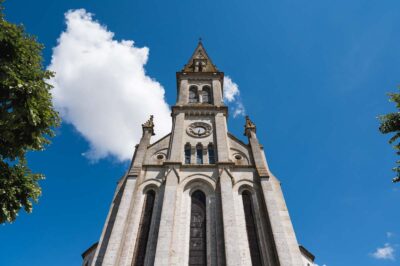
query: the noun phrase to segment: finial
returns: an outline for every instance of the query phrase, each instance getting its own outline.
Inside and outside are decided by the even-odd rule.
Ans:
[[[248,115],[246,115],[245,120],[246,118],[245,127],[244,125],[245,129],[244,135],[249,137],[250,135],[248,134],[252,131],[256,132],[256,126],[250,119]]]
[[[143,132],[146,129],[150,129],[150,130],[153,136],[154,134],[155,136],[154,131],[154,126],[153,117],[155,116],[151,115],[150,116],[149,120],[147,120],[143,125],[142,123]]]

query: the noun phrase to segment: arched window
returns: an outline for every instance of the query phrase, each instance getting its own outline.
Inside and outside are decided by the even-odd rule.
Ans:
[[[185,160],[185,164],[190,164],[191,162],[191,147],[189,143],[188,142],[185,146],[184,150]]]
[[[246,229],[249,243],[249,247],[251,256],[252,265],[262,265],[261,256],[259,245],[255,220],[253,209],[253,204],[252,195],[249,191],[245,191],[242,193],[242,197],[244,210],[246,225]]]
[[[215,155],[214,145],[213,144],[209,144],[208,147],[208,154],[209,164],[215,164],[216,160]]]
[[[206,245],[207,241],[206,228],[206,198],[205,194],[201,191],[197,190],[192,194],[191,199],[191,209],[190,232],[190,240],[189,261],[189,265],[207,265],[207,252]]]
[[[133,262],[132,260],[132,265],[144,265],[148,240],[153,212],[155,198],[155,194],[154,190],[149,190],[146,194],[144,203],[144,207],[142,212],[142,216],[140,221],[138,237],[136,243]]]
[[[198,91],[196,86],[190,86],[189,91],[189,103],[197,103],[199,102],[198,95]]]
[[[211,88],[209,86],[205,86],[204,88],[203,86],[202,93],[202,102],[205,103],[212,103]]]
[[[203,164],[203,146],[200,144],[199,143],[196,147],[196,163],[199,164]]]

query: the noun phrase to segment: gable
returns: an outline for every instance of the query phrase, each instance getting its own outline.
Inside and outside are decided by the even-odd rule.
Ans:
[[[232,134],[228,132],[228,138],[230,150],[230,159],[234,162],[238,164],[245,165],[250,165],[251,163],[251,151],[250,146],[246,144],[237,138]],[[239,160],[238,159],[237,155],[239,155],[243,158]]]
[[[170,133],[165,136],[159,140],[149,146],[147,150],[144,162],[144,164],[162,164],[163,160],[164,162],[168,153],[169,144],[170,140],[170,136],[171,134]],[[160,158],[162,154],[163,158]]]

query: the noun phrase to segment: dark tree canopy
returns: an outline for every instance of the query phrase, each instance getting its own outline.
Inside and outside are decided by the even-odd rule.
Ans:
[[[0,223],[15,221],[21,207],[29,213],[32,209],[32,203],[37,201],[41,191],[38,181],[45,177],[40,174],[31,172],[25,160],[27,151],[37,151],[42,150],[50,143],[49,138],[54,135],[53,128],[59,125],[59,117],[52,104],[50,91],[52,87],[46,81],[53,76],[52,72],[44,70],[42,63],[42,45],[36,41],[35,37],[27,34],[22,26],[13,24],[5,20],[3,12],[3,4],[4,0],[0,0]]]
[[[389,141],[390,144],[394,144],[394,149],[396,150],[396,154],[400,156],[400,144],[399,140],[400,134],[400,93],[390,93],[389,95],[390,101],[395,103],[398,111],[384,115],[380,116],[379,118],[381,122],[379,129],[381,133],[385,134],[392,133],[394,134]],[[396,176],[393,180],[393,182],[400,182],[400,160],[396,160],[396,165],[393,169],[394,172],[396,172]]]

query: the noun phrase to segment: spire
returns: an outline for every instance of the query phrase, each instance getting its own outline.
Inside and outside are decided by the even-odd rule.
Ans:
[[[147,130],[149,130],[152,135],[155,135],[154,131],[154,127],[153,116],[152,114],[149,119],[150,120],[148,120],[143,124],[142,125],[143,133]]]
[[[213,64],[204,47],[201,38],[199,38],[199,41],[197,46],[194,52],[189,61],[184,67],[182,71],[185,72],[218,72],[218,70],[214,64]]]
[[[250,137],[250,132],[252,132],[252,130],[255,134],[256,132],[256,125],[250,120],[249,116],[246,116],[245,129],[244,135]]]

